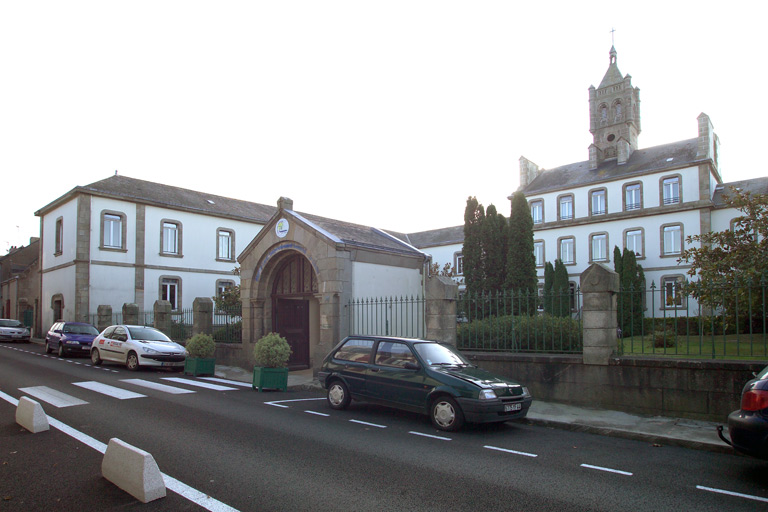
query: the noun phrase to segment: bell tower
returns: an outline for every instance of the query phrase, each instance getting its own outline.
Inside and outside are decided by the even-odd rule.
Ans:
[[[590,169],[595,169],[605,160],[616,159],[618,164],[625,164],[637,146],[637,140],[640,132],[639,89],[631,85],[631,75],[622,76],[617,65],[617,50],[611,46],[609,66],[598,88],[590,85],[589,92],[590,120],[590,131],[593,136],[593,142],[589,148]]]

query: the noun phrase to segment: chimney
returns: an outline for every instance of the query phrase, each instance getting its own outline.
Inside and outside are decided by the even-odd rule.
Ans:
[[[288,210],[293,211],[293,203],[292,199],[283,196],[278,199],[277,205],[280,210]]]

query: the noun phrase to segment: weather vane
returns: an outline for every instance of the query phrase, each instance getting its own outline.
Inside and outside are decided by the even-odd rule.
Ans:
[[[611,32],[612,42],[612,46],[615,46],[614,41],[614,36],[615,30],[613,27],[610,32]]]

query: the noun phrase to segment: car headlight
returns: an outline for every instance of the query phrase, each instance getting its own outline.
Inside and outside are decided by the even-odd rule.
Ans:
[[[75,344],[75,345],[79,344],[79,342],[74,340],[66,339],[66,338],[63,340],[65,344]]]
[[[531,396],[529,391],[527,387],[523,387],[522,389],[523,393],[523,396]]]
[[[145,353],[152,354],[161,354],[161,352],[147,347],[142,347],[142,349]]]
[[[496,399],[497,397],[496,393],[491,389],[484,389],[479,392],[479,396],[478,398],[482,400],[487,400]]]

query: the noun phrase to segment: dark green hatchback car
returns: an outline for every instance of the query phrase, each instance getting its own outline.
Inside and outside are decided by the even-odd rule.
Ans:
[[[345,409],[352,399],[428,414],[433,425],[440,430],[451,431],[461,428],[465,422],[474,423],[501,422],[526,416],[533,399],[526,388],[520,384],[476,367],[451,346],[440,342],[402,338],[367,336],[349,336],[336,346],[325,359],[318,374],[319,381],[327,390],[328,403],[332,409]]]

